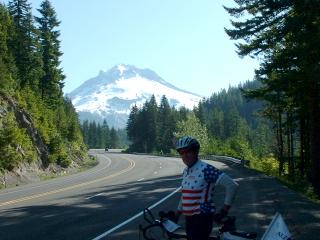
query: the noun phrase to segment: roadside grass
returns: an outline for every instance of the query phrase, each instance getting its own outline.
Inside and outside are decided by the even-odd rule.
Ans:
[[[98,161],[96,157],[91,155],[89,155],[89,158],[85,159],[86,160],[82,162],[80,166],[80,171],[84,171],[89,169],[97,165],[98,163]]]
[[[276,178],[283,184],[285,185],[294,191],[306,197],[312,201],[318,204],[320,204],[320,199],[315,192],[313,187],[310,183],[305,180],[301,179],[298,180],[300,181],[291,181],[287,179],[288,178],[282,176],[280,177],[277,176]]]
[[[44,181],[52,179],[63,176],[71,175],[77,173],[85,171],[97,165],[98,163],[98,161],[96,157],[89,155],[89,157],[84,159],[81,163],[76,166],[63,169],[60,169],[60,170],[56,172],[52,172],[39,174],[39,177],[41,181]]]

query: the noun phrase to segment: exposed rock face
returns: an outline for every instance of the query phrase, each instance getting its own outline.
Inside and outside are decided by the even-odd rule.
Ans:
[[[26,133],[32,141],[32,147],[30,147],[30,141],[24,147],[24,143],[15,144],[14,149],[12,154],[21,154],[23,161],[19,160],[18,166],[14,165],[14,169],[10,171],[6,170],[4,172],[0,171],[0,189],[4,187],[10,187],[27,183],[40,181],[43,178],[48,178],[61,176],[80,171],[79,170],[79,166],[86,158],[86,156],[78,155],[72,148],[68,148],[70,156],[69,156],[72,160],[70,166],[64,167],[55,162],[49,163],[49,155],[50,153],[48,147],[42,138],[39,130],[35,125],[31,114],[18,104],[20,103],[12,97],[0,90],[0,129],[5,128],[3,119],[9,114],[15,115],[15,122],[13,123],[16,127],[24,129]],[[32,151],[32,157],[28,159],[25,150]],[[35,157],[35,151],[36,153],[36,160]]]
[[[34,146],[41,160],[40,163],[43,168],[45,168],[48,166],[48,162],[49,152],[47,147],[44,143],[38,131],[35,127],[31,118],[29,114],[23,109],[18,106],[17,102],[10,97],[2,94],[0,94],[0,98],[1,98],[6,102],[8,103],[8,109],[2,108],[3,113],[6,111],[13,111],[17,120],[17,124],[21,127],[25,128],[26,129],[28,134],[32,140],[34,144]],[[1,115],[1,110],[0,113]]]
[[[27,133],[30,137],[33,143],[33,145],[38,155],[38,161],[32,163],[22,162],[17,169],[11,172],[0,172],[0,188],[18,185],[31,182],[38,181],[40,180],[39,175],[40,172],[47,172],[48,162],[49,153],[48,148],[43,141],[37,129],[34,125],[30,114],[20,107],[16,101],[11,97],[4,94],[0,92],[0,126],[1,128],[5,127],[2,122],[1,119],[5,117],[9,112],[13,112],[15,116],[17,126],[26,129]],[[16,150],[23,154],[23,146],[21,146]]]

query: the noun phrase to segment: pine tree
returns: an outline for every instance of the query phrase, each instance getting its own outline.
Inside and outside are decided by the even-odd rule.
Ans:
[[[82,141],[83,143],[83,136],[81,132],[81,128],[79,119],[75,109],[72,103],[71,99],[65,98],[64,97],[64,102],[63,107],[64,105],[64,110],[66,117],[66,133],[65,137],[66,137],[68,141],[72,142],[76,142],[80,144]]]
[[[9,44],[12,38],[14,30],[13,20],[10,15],[6,7],[0,3],[0,89],[6,90],[6,92],[11,92],[17,87],[16,80],[16,69],[13,58],[11,49],[9,48]]]
[[[87,145],[89,145],[89,124],[88,120],[86,120],[82,123],[81,128],[82,134],[84,139],[84,143]]]
[[[283,104],[282,110],[287,121],[285,127],[288,129],[292,123],[292,116],[296,115],[295,119],[299,119],[301,127],[306,118],[309,123],[309,129],[307,130],[310,140],[310,145],[306,146],[305,136],[301,138],[300,148],[304,148],[310,154],[311,164],[309,175],[312,183],[318,195],[320,195],[320,175],[318,174],[320,170],[320,127],[318,123],[320,122],[320,108],[319,103],[320,99],[319,78],[320,68],[319,70],[320,52],[319,46],[320,33],[319,29],[320,25],[320,5],[318,0],[300,1],[263,1],[254,0],[250,1],[235,1],[239,6],[232,8],[226,8],[230,15],[236,18],[245,16],[245,20],[237,21],[232,21],[233,29],[226,30],[227,34],[234,40],[242,39],[246,41],[237,44],[239,55],[244,56],[246,55],[257,56],[262,60],[261,68],[257,71],[258,78],[263,84],[259,91],[254,92],[268,101],[269,99],[271,105],[277,105],[274,99],[278,98]],[[288,150],[290,148],[291,136],[291,129],[287,135]],[[291,159],[292,150],[289,150],[288,155]],[[278,121],[282,118],[280,110],[279,116]],[[282,121],[278,123],[282,127]],[[283,131],[280,127],[278,131]],[[305,134],[306,131],[300,131]]]
[[[140,148],[139,145],[140,145],[139,140],[138,122],[139,114],[140,111],[136,105],[134,105],[131,109],[128,119],[126,128],[127,132],[128,139],[130,142],[130,150],[135,151]]]
[[[103,147],[106,148],[106,147],[109,148],[111,140],[110,139],[110,130],[106,120],[104,120],[101,128],[102,134],[102,139],[103,137],[102,144],[103,142]]]
[[[165,153],[169,153],[172,147],[172,140],[174,136],[174,132],[176,123],[174,118],[168,101],[165,95],[163,95],[161,99],[160,105],[158,111],[158,118],[157,123],[158,121],[157,136],[157,148],[159,152]]]
[[[142,115],[143,117],[143,122],[145,123],[144,127],[145,131],[145,136],[144,140],[145,144],[145,151],[149,153],[154,151],[155,149],[156,151],[157,127],[157,119],[158,109],[155,97],[156,96],[152,95],[151,99],[144,104]]]
[[[56,13],[49,0],[44,0],[41,5],[40,9],[37,10],[41,13],[41,17],[36,17],[36,21],[38,22],[39,26],[40,37],[42,50],[43,70],[45,74],[41,79],[40,86],[41,94],[42,98],[46,100],[49,104],[49,107],[54,108],[62,102],[62,96],[63,94],[62,89],[64,85],[63,81],[65,77],[62,70],[59,66],[60,62],[59,58],[62,56],[62,52],[60,50],[60,42],[59,40],[60,32],[55,29],[59,27],[60,23],[57,19]]]
[[[96,148],[97,144],[97,125],[95,121],[89,123],[88,134],[88,144],[89,148]]]
[[[11,15],[13,16],[15,27],[14,35],[10,44],[10,49],[12,49],[14,58],[18,71],[19,86],[22,88],[29,87],[37,92],[39,80],[42,76],[43,72],[41,68],[42,64],[41,55],[39,49],[39,39],[38,34],[36,29],[31,11],[31,5],[25,0],[13,0],[9,2],[8,7]]]
[[[110,131],[110,139],[111,147],[114,148],[118,148],[119,146],[119,138],[115,129],[112,127]]]

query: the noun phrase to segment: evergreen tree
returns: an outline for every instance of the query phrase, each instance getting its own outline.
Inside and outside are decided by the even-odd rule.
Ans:
[[[67,122],[66,125],[66,133],[65,137],[71,142],[75,142],[79,143],[83,142],[83,136],[81,132],[81,128],[78,116],[74,107],[72,103],[71,99],[65,98],[64,101],[64,110],[66,117]]]
[[[55,29],[59,27],[60,23],[57,19],[56,13],[49,0],[44,0],[41,4],[41,8],[37,10],[41,13],[41,17],[36,17],[36,21],[38,22],[41,42],[42,52],[43,67],[44,75],[41,79],[40,86],[41,94],[42,98],[46,100],[49,104],[49,107],[55,108],[57,105],[61,104],[63,94],[62,89],[64,85],[63,81],[65,77],[63,73],[61,68],[59,68],[60,62],[59,58],[62,56],[62,52],[60,50],[60,42],[59,40],[60,32]]]
[[[21,163],[21,162],[26,161],[30,163],[34,160],[36,155],[35,150],[32,145],[32,141],[26,133],[25,129],[17,127],[16,125],[14,113],[10,112],[3,118],[3,124],[5,127],[0,127],[0,173],[6,170],[11,171]]]
[[[165,95],[163,95],[161,99],[160,105],[158,111],[158,121],[157,119],[158,124],[157,133],[157,148],[159,152],[165,153],[169,153],[172,147],[172,140],[174,136],[174,132],[176,123],[172,113],[172,111]]]
[[[145,132],[145,136],[144,141],[145,151],[149,153],[154,151],[155,149],[156,151],[157,133],[157,119],[158,109],[154,94],[152,95],[151,99],[144,104],[143,110],[142,114],[143,118]]]
[[[181,106],[177,112],[173,107],[172,112],[175,113],[176,117],[175,118],[180,121],[185,120],[186,120],[189,113],[190,112],[186,107],[182,106],[182,108]]]
[[[13,21],[6,7],[0,3],[0,89],[2,89],[11,92],[16,88],[16,69],[13,58],[11,49],[9,47],[10,41],[12,41],[12,33],[14,29]]]
[[[301,138],[300,148],[305,148],[299,153],[307,152],[311,161],[309,176],[318,195],[320,195],[320,147],[320,125],[320,107],[319,72],[320,50],[318,46],[320,37],[320,5],[318,0],[300,1],[235,1],[239,6],[231,8],[226,8],[230,15],[236,18],[245,15],[245,21],[232,21],[233,29],[226,30],[228,35],[235,40],[242,39],[246,41],[237,44],[239,55],[243,56],[247,55],[256,56],[263,60],[260,68],[257,72],[258,78],[263,85],[260,89],[251,95],[251,97],[261,97],[270,102],[271,106],[277,106],[276,98],[285,106],[278,109],[278,132],[281,133],[283,125],[287,130],[287,143],[290,175],[294,174],[294,163],[289,159],[293,159],[292,140],[293,133],[292,128],[294,119],[299,119],[302,130],[300,132],[304,134]],[[306,118],[309,123],[308,130],[304,130]],[[285,138],[280,138],[280,145],[284,145]],[[308,157],[301,153],[302,161]],[[304,139],[310,138],[308,146]],[[281,122],[284,116],[287,122]],[[280,158],[280,165],[284,163]]]
[[[112,148],[118,148],[119,146],[119,138],[115,129],[112,127],[110,131],[110,143],[112,144],[110,144]]]
[[[101,146],[102,136],[101,131],[101,127],[99,122],[97,122],[96,129],[95,128],[95,133],[94,137],[95,141],[94,141],[95,143],[93,147],[94,148],[98,148],[96,149],[104,148]]]
[[[105,148],[107,147],[108,149],[111,144],[110,134],[110,130],[108,125],[106,121],[107,120],[104,120],[102,126],[101,125],[102,139],[102,147]]]
[[[128,139],[131,143],[130,145],[130,149],[136,151],[140,148],[141,149],[140,145],[139,136],[138,121],[140,112],[137,106],[135,104],[131,109],[128,119],[126,128],[127,132]]]
[[[15,28],[14,35],[11,40],[10,45],[18,71],[19,84],[21,88],[29,87],[35,91],[37,91],[38,87],[39,79],[43,76],[41,55],[39,49],[39,39],[38,34],[36,29],[31,11],[31,6],[27,0],[11,0],[8,5],[10,13],[13,16]]]
[[[215,137],[220,139],[224,139],[225,137],[225,131],[224,120],[225,122],[224,116],[224,112],[222,111],[218,108],[214,108],[211,113],[208,118],[208,122],[207,123],[208,129],[210,136]]]
[[[88,120],[86,120],[82,123],[81,127],[82,133],[84,139],[84,143],[87,145],[89,145],[89,124]]]
[[[97,142],[97,126],[95,121],[89,123],[88,138],[88,144],[90,148],[96,148]]]

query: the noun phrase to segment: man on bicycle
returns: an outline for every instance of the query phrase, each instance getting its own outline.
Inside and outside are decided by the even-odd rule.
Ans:
[[[178,218],[182,214],[185,216],[187,240],[206,240],[209,238],[213,224],[213,217],[216,212],[216,209],[212,199],[214,189],[216,185],[223,185],[226,191],[225,193],[224,206],[219,212],[220,216],[226,216],[230,208],[234,198],[238,184],[227,175],[211,165],[206,163],[198,158],[200,146],[199,142],[195,139],[189,136],[186,136],[178,140],[176,149],[179,153],[186,167],[183,172],[182,189],[182,194],[177,213]]]

